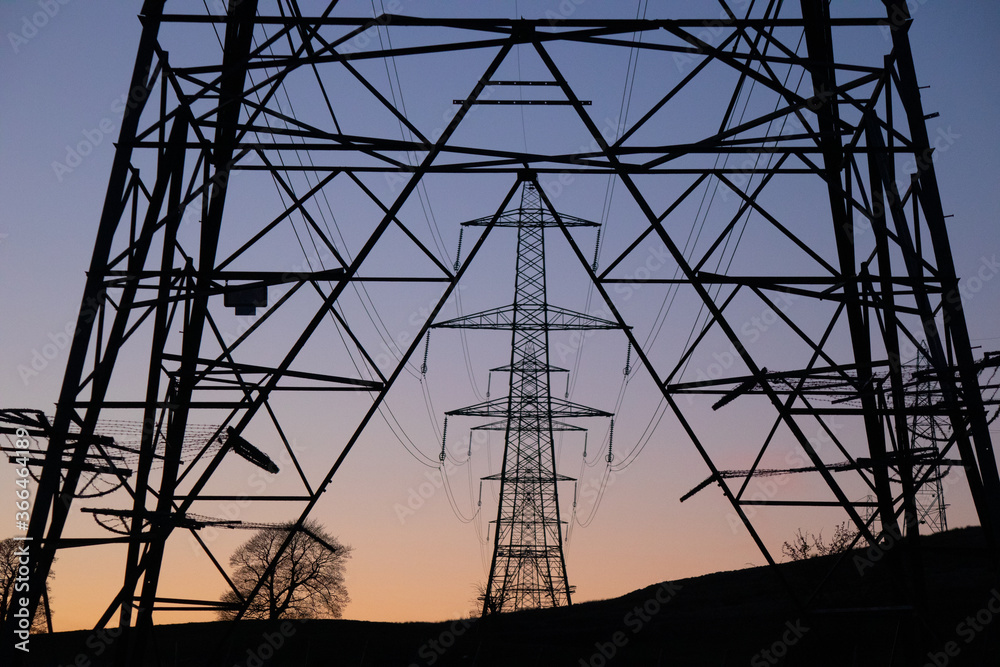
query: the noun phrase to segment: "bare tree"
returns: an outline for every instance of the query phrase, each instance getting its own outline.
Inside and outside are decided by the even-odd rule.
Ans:
[[[19,606],[15,604],[15,599],[28,596],[27,583],[23,576],[19,579],[19,568],[21,564],[21,553],[24,543],[11,538],[0,540],[0,624],[6,620],[8,613],[12,613]],[[42,604],[37,609],[32,621],[30,629],[32,633],[41,633],[51,629],[48,620],[51,616],[49,609],[49,591],[50,581],[53,573],[50,568],[49,578],[46,582],[46,589],[43,594]]]
[[[230,557],[230,564],[236,568],[233,578],[236,590],[230,590],[222,596],[222,601],[235,607],[220,612],[220,619],[236,618],[237,610],[263,577],[263,582],[258,593],[250,603],[243,618],[254,619],[300,618],[340,618],[349,598],[345,584],[344,568],[352,550],[327,533],[317,522],[306,522],[302,528],[295,532],[289,545],[281,555],[275,568],[267,577],[263,576],[294,524],[262,529],[243,545]]]
[[[471,600],[472,606],[469,613],[470,618],[482,617],[487,588],[486,582],[480,581],[474,585],[476,593],[475,597]]]
[[[487,584],[483,582],[476,583],[476,596],[474,600],[475,606],[471,615],[473,617],[481,617],[483,613],[490,614],[497,613],[500,608],[502,608],[506,600],[502,591],[494,588],[487,604]]]
[[[845,521],[835,527],[834,534],[829,544],[824,541],[821,532],[817,534],[806,533],[800,528],[791,542],[785,541],[782,547],[783,554],[789,559],[794,561],[807,559],[816,556],[821,556],[840,553],[848,549],[853,542],[857,532],[848,527]]]

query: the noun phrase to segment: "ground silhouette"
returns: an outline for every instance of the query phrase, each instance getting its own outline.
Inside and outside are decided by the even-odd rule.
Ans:
[[[966,528],[924,538],[926,606],[918,616],[906,605],[904,589],[884,575],[885,564],[894,557],[894,551],[865,550],[782,564],[779,572],[798,591],[827,577],[835,558],[843,558],[812,607],[822,611],[802,613],[795,607],[771,568],[752,568],[657,584],[614,599],[582,603],[566,608],[527,611],[480,619],[461,619],[440,623],[384,623],[338,620],[282,621],[244,621],[235,626],[222,622],[158,626],[155,631],[156,658],[147,665],[200,667],[297,665],[507,666],[712,665],[909,666],[1000,665],[1000,589],[979,528]],[[77,665],[87,667],[111,665],[114,649],[124,641],[112,631],[101,633],[82,631],[34,637],[30,665]],[[861,615],[841,611],[877,603],[879,608]]]

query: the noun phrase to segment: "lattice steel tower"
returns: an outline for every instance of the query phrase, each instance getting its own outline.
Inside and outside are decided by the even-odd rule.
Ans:
[[[546,293],[544,228],[558,226],[595,226],[598,224],[545,209],[534,174],[522,174],[521,206],[516,210],[463,223],[467,226],[494,226],[515,227],[518,231],[515,291],[513,304],[438,323],[436,328],[510,329],[512,333],[510,365],[490,370],[509,373],[509,395],[445,413],[449,416],[471,416],[501,418],[483,428],[506,431],[501,473],[483,478],[501,482],[492,562],[483,601],[483,614],[529,608],[571,605],[572,588],[568,582],[564,558],[557,482],[574,480],[556,472],[553,430],[582,430],[554,419],[591,416],[608,416],[612,414],[551,396],[550,376],[567,370],[548,365],[549,330],[619,329],[616,323],[548,305]]]
[[[912,382],[913,386],[907,399],[913,412],[911,427],[915,444],[915,477],[924,481],[915,492],[915,503],[919,522],[927,528],[927,532],[941,532],[947,530],[946,504],[944,498],[944,478],[949,472],[949,466],[941,464],[940,449],[946,446],[951,439],[946,420],[933,413],[934,406],[940,401],[940,386],[934,379],[932,370],[925,356],[917,356]]]
[[[815,630],[845,616],[863,623],[898,613],[900,631],[883,636],[883,645],[910,647],[894,664],[911,665],[940,646],[923,628],[935,610],[923,605],[915,496],[926,480],[914,475],[913,416],[924,409],[905,401],[910,376],[901,359],[925,357],[937,388],[930,410],[950,434],[939,454],[961,460],[966,488],[994,553],[1000,553],[1000,481],[979,374],[989,363],[975,360],[950,237],[924,101],[913,56],[907,0],[833,4],[823,1],[685,3],[684,15],[631,19],[617,2],[564,17],[446,17],[412,2],[420,16],[370,15],[371,4],[245,0],[203,4],[146,0],[129,91],[55,414],[1,405],[0,434],[29,433],[31,466],[39,475],[26,536],[34,547],[28,608],[35,609],[58,551],[84,548],[117,555],[123,570],[95,611],[94,627],[133,628],[115,648],[118,664],[144,664],[155,624],[177,610],[218,613],[221,593],[234,587],[219,544],[204,538],[203,528],[285,514],[297,530],[317,511],[352,512],[354,507],[321,508],[324,493],[366,436],[431,325],[513,330],[509,397],[451,413],[484,416],[508,435],[488,606],[505,609],[531,603],[524,565],[542,567],[552,603],[570,600],[561,558],[551,438],[556,419],[605,414],[551,398],[544,342],[550,330],[621,327],[641,369],[652,380],[679,441],[705,463],[703,488],[715,487],[799,610],[817,612]],[[862,546],[891,545],[865,608],[844,607],[833,576],[799,583],[777,566],[781,538],[758,528],[785,519],[788,506],[848,522]],[[437,319],[494,227],[518,227],[524,267],[516,304],[445,323]],[[436,234],[419,223],[428,191],[501,199],[463,263],[453,269],[435,250]],[[552,225],[565,238],[607,323],[545,305],[543,273],[542,231]],[[549,182],[566,183],[564,197],[613,191],[598,272],[567,228],[580,222],[553,212]],[[753,478],[789,464],[801,480],[762,500],[753,490]],[[535,493],[543,531],[524,538],[513,494]],[[210,589],[174,549],[186,541],[219,589]],[[520,111],[545,136],[517,151]],[[247,505],[238,521],[223,521],[221,502]],[[91,530],[93,516],[112,517],[122,532]],[[746,424],[737,443],[718,427],[725,420]],[[312,415],[337,414],[337,429],[317,428]],[[663,264],[657,276],[639,273],[648,254]],[[403,332],[408,343],[383,356],[381,346]],[[406,321],[402,301],[431,304]],[[638,62],[624,85],[613,63]],[[267,567],[272,573],[294,537],[292,530]],[[274,485],[260,494],[246,481],[251,473]],[[262,576],[236,613],[241,617],[267,577]],[[7,622],[4,648],[13,647],[15,626]],[[529,203],[513,211],[524,182]],[[861,636],[841,633],[845,650]]]

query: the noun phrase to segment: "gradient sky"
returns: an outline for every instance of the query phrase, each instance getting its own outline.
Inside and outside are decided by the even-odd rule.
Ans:
[[[129,79],[140,29],[136,3],[74,0],[66,3],[37,31],[24,30],[40,3],[0,2],[0,51],[0,311],[0,406],[53,409],[66,359],[63,332],[75,319],[121,118],[120,101]],[[483,512],[467,525],[456,518],[436,472],[408,455],[382,423],[376,423],[360,442],[313,516],[356,550],[349,566],[347,618],[399,621],[444,619],[471,611],[477,583],[485,580],[491,546],[483,543],[497,490],[484,486]],[[633,464],[611,478],[597,514],[590,521],[602,469],[607,422],[592,423],[587,466],[581,465],[582,443],[568,438],[558,446],[560,471],[580,478],[578,516],[566,547],[568,573],[580,601],[615,596],[655,582],[764,562],[744,529],[732,526],[731,509],[719,492],[705,491],[682,505],[677,500],[709,473],[672,418],[666,418]],[[998,78],[1000,6],[989,0],[960,2],[916,1],[911,38],[926,111],[940,114],[927,122],[931,136],[948,136],[948,148],[937,153],[938,176],[960,275],[972,275],[1000,255],[1000,200],[994,195],[1000,186],[1000,87]],[[441,331],[432,337],[425,395],[416,376],[406,373],[388,400],[394,414],[424,455],[436,459],[443,411],[476,402],[485,389],[487,368],[505,363],[509,333],[469,334],[474,389],[460,354],[459,334]],[[62,554],[55,566],[56,627],[67,630],[91,626],[121,582],[121,552],[107,549]],[[621,333],[606,333],[587,341],[572,399],[596,408],[612,408],[627,348]],[[509,302],[513,285],[513,236],[500,230],[462,295],[465,312]],[[492,213],[499,201],[493,189],[465,192],[436,188],[429,191],[444,236],[443,251],[453,258],[459,221]],[[631,382],[616,425],[615,448],[621,458],[635,447],[657,403],[649,379],[638,373]],[[458,512],[473,515],[481,476],[496,470],[502,439],[495,433],[489,442],[474,442],[472,463],[456,467],[450,477]],[[973,345],[1000,350],[1000,281],[988,279],[966,304]],[[191,572],[208,572],[203,558],[183,538],[173,541],[161,594],[184,593]],[[835,517],[785,509],[781,515],[761,516],[758,528],[778,546],[800,526],[829,530]],[[301,406],[301,449],[323,461],[323,434],[338,432],[337,415],[308,403]],[[555,198],[560,211],[598,219],[603,185],[580,179]],[[551,301],[568,308],[585,309],[587,298],[576,273],[551,271]],[[560,7],[553,2],[479,2],[483,15],[536,17]],[[413,336],[409,315],[426,302],[410,294],[385,321],[395,335]],[[523,142],[574,142],[574,137],[528,115]],[[960,482],[947,491],[952,527],[976,522]],[[734,444],[755,425],[751,414],[735,412],[713,435]],[[459,462],[465,458],[470,423],[449,425],[449,451]],[[223,556],[249,535],[238,530],[205,535]],[[70,172],[55,168],[81,140],[95,146]],[[421,107],[420,73],[403,71],[417,81],[406,100],[414,115],[438,113]],[[844,13],[878,14],[880,2],[834,2]],[[248,520],[280,520],[288,517],[220,506],[217,516],[231,511]],[[650,1],[646,16],[672,16],[681,3]],[[599,66],[621,81],[628,63],[625,57]],[[598,16],[610,3],[581,3],[578,16]],[[651,289],[631,302],[637,308],[659,307]],[[162,614],[157,621],[209,620],[203,616]],[[205,576],[202,590],[223,592],[222,580]],[[574,356],[554,348],[553,364],[574,363]],[[0,534],[13,533],[13,515],[0,518]],[[635,4],[615,3],[620,16],[635,16]],[[30,366],[34,357],[40,372],[23,379],[18,367]],[[10,489],[11,474],[0,467],[0,489]],[[252,211],[253,201],[234,203],[233,211]],[[503,394],[502,377],[494,376],[493,396]],[[742,467],[745,453],[720,465]],[[423,5],[404,3],[403,13],[418,13]],[[568,519],[569,489],[563,489],[564,518]],[[550,252],[565,259],[565,248],[553,243]],[[297,248],[278,251],[294,263]],[[248,487],[253,487],[252,469],[244,468]],[[690,323],[682,323],[674,334],[683,337]],[[534,65],[524,57],[525,79]]]

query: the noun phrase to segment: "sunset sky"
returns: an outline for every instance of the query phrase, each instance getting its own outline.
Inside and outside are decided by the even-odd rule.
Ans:
[[[66,361],[67,333],[73,328],[93,244],[140,32],[136,4],[105,0],[66,2],[36,30],[31,22],[44,2],[0,2],[0,73],[0,314],[0,407],[54,410]],[[499,471],[502,433],[469,440],[474,419],[449,421],[447,485],[436,467],[444,412],[484,400],[488,370],[509,360],[509,332],[467,332],[468,364],[460,333],[441,330],[431,336],[426,379],[418,374],[422,345],[388,398],[396,434],[380,418],[372,421],[312,516],[355,550],[348,567],[348,618],[383,621],[437,620],[465,615],[475,607],[476,586],[487,578],[497,486],[484,482],[479,513],[479,477]],[[558,469],[578,479],[576,517],[571,517],[573,484],[561,487],[563,519],[570,521],[565,554],[577,602],[616,596],[656,582],[765,563],[763,557],[714,485],[682,504],[677,500],[710,473],[672,415],[658,418],[659,391],[642,371],[631,375],[615,421],[614,460],[635,462],[605,474],[608,421],[591,419],[586,461],[580,435],[557,436]],[[983,278],[976,289],[966,292],[967,319],[977,355],[1000,348],[1000,197],[1000,73],[1000,6],[992,0],[911,2],[914,20],[910,35],[926,113],[929,133],[945,142],[934,157],[959,275]],[[54,598],[56,630],[91,627],[121,583],[123,550],[110,547],[61,552],[55,567]],[[622,386],[627,345],[621,332],[599,332],[579,347],[569,336],[552,337],[551,363],[571,368],[572,401],[612,411]],[[425,193],[439,231],[431,231],[416,200],[404,209],[449,267],[455,258],[460,222],[494,213],[510,183],[460,183],[441,179]],[[294,445],[307,464],[325,472],[353,428],[342,426],[362,410],[359,398],[321,399],[311,395],[285,407]],[[442,318],[507,304],[513,295],[514,232],[500,229],[493,233]],[[425,70],[400,62],[401,95],[415,119],[443,118],[489,60],[480,53],[445,73],[436,57]],[[527,146],[580,148],[574,128],[532,108],[512,123],[478,109],[465,130],[514,150]],[[594,122],[614,133],[630,55],[622,49],[614,60],[571,62],[566,74],[582,97],[595,98]],[[171,540],[160,595],[220,595],[225,585],[186,534]],[[417,290],[394,292],[377,285],[368,288],[394,344],[381,349],[387,359],[409,344],[434,296]],[[747,468],[756,450],[739,446],[768,428],[751,407],[733,405],[710,428],[722,468]],[[575,18],[635,17],[636,3],[495,0],[475,4],[479,16],[541,18],[572,4]],[[550,302],[575,310],[592,310],[583,273],[562,238],[548,237]],[[584,176],[565,183],[541,179],[559,211],[600,221],[608,179]],[[784,509],[760,513],[755,524],[779,556],[781,543],[802,526],[829,535],[840,513]],[[287,477],[264,478],[253,467],[234,463],[226,480],[250,494],[292,492]],[[663,296],[651,286],[618,295],[646,337]],[[264,522],[295,518],[283,507],[217,505],[196,510],[214,516]],[[949,526],[977,523],[966,489],[957,469],[948,477]],[[250,181],[234,196],[226,215],[249,220],[266,206]],[[205,530],[202,537],[222,559],[251,534],[245,531]],[[656,246],[638,248],[623,272],[670,270]],[[302,266],[302,253],[289,234],[262,260],[283,267]],[[500,72],[507,78],[541,76],[538,58],[524,50]],[[685,3],[651,0],[638,9],[650,18],[697,14]],[[679,72],[639,56],[637,80],[679,80]],[[335,191],[341,223],[372,214],[347,191]],[[834,13],[871,16],[884,11],[876,0],[836,0]],[[664,356],[685,340],[692,323],[669,321],[663,330]],[[888,52],[888,37],[872,32],[843,42],[862,51]],[[618,229],[632,229],[635,213],[619,191],[610,210]],[[254,443],[272,454],[284,472],[292,468],[262,427]],[[345,115],[361,125],[380,123],[345,94]],[[703,120],[693,106],[664,133],[696,129]],[[781,260],[780,249],[751,241],[745,257]],[[390,272],[403,257],[388,253],[373,258],[372,272]],[[103,535],[88,516],[75,514],[73,534]],[[780,492],[811,492],[798,477],[775,477]],[[115,495],[77,503],[75,507],[124,506],[124,500]],[[781,358],[781,342],[762,337],[755,352]],[[371,16],[371,3],[344,3],[338,14]],[[212,619],[204,615],[162,613],[157,623]],[[357,247],[365,228],[344,224],[347,247]],[[465,3],[435,3],[435,15],[468,10]],[[646,91],[637,88],[629,121],[643,113]],[[10,466],[0,466],[0,494],[13,487]],[[494,373],[491,396],[504,395],[506,375]],[[421,14],[426,4],[403,0],[401,14]],[[574,236],[586,251],[595,247],[592,229]],[[794,216],[805,193],[794,191],[784,212]],[[12,512],[0,519],[0,536],[14,533]],[[218,47],[209,31],[190,53]],[[123,358],[142,372],[141,345]],[[625,245],[609,224],[609,248]],[[371,79],[385,85],[386,73],[370,67]],[[232,333],[247,325],[234,316],[226,324]],[[616,82],[613,92],[601,99],[603,81]],[[322,346],[309,350],[309,360],[322,359]],[[477,237],[466,230],[463,255]],[[706,105],[716,103],[716,91],[705,90]],[[561,376],[552,393],[563,396]],[[856,424],[842,425],[847,438]]]

